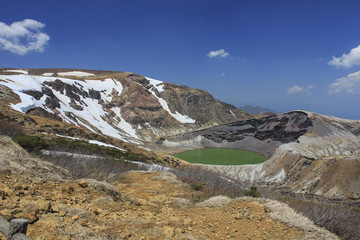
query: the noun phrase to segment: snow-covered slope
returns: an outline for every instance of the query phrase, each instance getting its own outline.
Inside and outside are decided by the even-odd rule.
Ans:
[[[25,113],[34,112],[34,114],[53,115],[55,119],[61,119],[65,122],[102,134],[129,142],[140,143],[144,140],[152,141],[160,136],[184,132],[206,126],[211,126],[234,120],[243,118],[246,114],[232,106],[221,102],[213,98],[206,92],[172,84],[126,72],[109,72],[103,71],[60,69],[0,69],[0,84],[9,88],[21,98],[20,102],[12,103],[11,107],[15,110]],[[213,104],[203,105],[204,99]],[[193,101],[193,98],[199,98],[202,102]],[[190,107],[188,103],[189,97],[191,101]]]
[[[0,83],[10,88],[21,98],[21,102],[16,104],[12,104],[11,107],[16,110],[25,113],[37,107],[41,108],[50,113],[56,113],[66,122],[79,126],[85,127],[93,132],[97,132],[127,141],[128,136],[137,139],[136,132],[129,123],[124,120],[119,107],[114,107],[109,109],[105,109],[98,99],[93,98],[83,93],[89,93],[93,91],[99,92],[103,101],[107,104],[111,103],[114,92],[121,93],[123,89],[121,83],[110,78],[101,81],[87,80],[81,81],[68,78],[62,78],[39,76],[21,75],[0,75],[0,79],[4,81]],[[49,88],[56,80],[75,87],[84,94],[78,94],[75,98],[67,94],[68,89],[58,91],[53,88],[49,94],[43,94],[39,100],[29,94],[29,91],[34,91],[41,92],[45,89],[50,90]],[[53,109],[46,105],[50,98],[53,100],[57,98],[59,106]],[[110,114],[114,114],[115,123],[106,122],[105,117]],[[73,108],[75,103],[80,108]]]

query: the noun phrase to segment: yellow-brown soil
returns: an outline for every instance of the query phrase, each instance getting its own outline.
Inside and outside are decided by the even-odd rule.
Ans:
[[[29,177],[20,175],[3,175],[0,184],[0,214],[6,218],[28,218],[30,222],[27,235],[32,239],[155,239],[297,239],[302,238],[303,234],[300,230],[289,227],[281,223],[275,222],[268,217],[267,209],[260,203],[242,200],[233,200],[228,204],[222,207],[202,207],[191,202],[199,194],[188,185],[177,181],[173,174],[152,172],[131,172],[124,175],[121,183],[108,184],[88,179],[70,182]]]

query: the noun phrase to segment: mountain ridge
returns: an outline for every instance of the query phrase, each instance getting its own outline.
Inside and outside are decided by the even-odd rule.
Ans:
[[[194,129],[252,117],[246,113],[237,109],[233,106],[219,101],[203,90],[192,89],[186,86],[182,86],[164,82],[127,72],[91,71],[86,72],[78,70],[62,69],[38,69],[34,70],[2,69],[1,84],[17,90],[17,94],[31,102],[26,106],[17,105],[17,110],[25,112],[35,109],[41,108],[50,114],[55,113],[63,119],[76,125],[82,125],[96,132],[106,132],[95,127],[84,113],[89,105],[98,106],[99,116],[95,119],[101,124],[103,129],[108,128],[106,134],[121,138],[110,131],[126,130],[124,139],[129,138],[137,139],[137,132],[144,141],[150,141],[159,136],[171,134],[175,132],[186,132],[189,124]],[[26,81],[28,86],[23,86]],[[37,114],[44,111],[38,110]],[[60,109],[66,109],[64,113]],[[119,128],[115,125],[121,124]],[[37,74],[32,76],[33,72]]]
[[[255,106],[245,105],[244,106],[238,107],[240,109],[251,114],[260,114],[267,113],[271,113],[275,114],[280,112],[267,108],[263,108],[259,106]]]

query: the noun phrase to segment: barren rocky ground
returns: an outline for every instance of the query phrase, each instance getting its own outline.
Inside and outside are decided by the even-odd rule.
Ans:
[[[0,160],[0,215],[9,220],[13,218],[27,218],[30,222],[27,235],[32,239],[167,239],[323,239],[338,239],[334,235],[325,230],[318,228],[307,219],[297,214],[285,205],[274,201],[249,198],[230,199],[222,196],[215,197],[199,202],[201,192],[193,190],[189,185],[179,181],[173,174],[167,173],[138,171],[125,173],[120,180],[112,183],[97,181],[93,179],[84,179],[72,180],[67,177],[67,172],[30,156],[8,137],[1,137]]]
[[[271,210],[263,204],[248,198],[243,199],[231,200],[225,197],[216,197],[203,202],[195,204],[192,200],[198,193],[193,191],[189,186],[178,181],[172,174],[153,172],[130,172],[123,176],[122,182],[114,185],[89,179],[76,181],[62,182],[52,180],[36,179],[23,176],[11,175],[3,175],[1,182],[1,215],[8,219],[13,218],[26,218],[30,220],[28,235],[31,239],[302,239],[305,235],[304,231],[272,219],[269,214]]]

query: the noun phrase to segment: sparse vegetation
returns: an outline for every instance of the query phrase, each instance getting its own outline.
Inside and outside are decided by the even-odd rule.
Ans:
[[[41,156],[43,159],[56,165],[64,168],[68,170],[72,178],[76,179],[83,178],[92,178],[98,180],[104,181],[109,180],[114,180],[120,177],[121,174],[132,170],[145,170],[144,168],[136,164],[119,159],[115,160],[108,158],[100,156],[92,155],[91,153],[87,154],[82,153],[82,154],[64,152],[58,151],[60,152],[54,152],[51,154]]]
[[[193,189],[198,191],[198,190],[202,189],[202,187],[206,184],[202,182],[197,182],[195,183],[194,183],[191,185]]]
[[[25,132],[23,128],[18,122],[14,121],[6,120],[7,119],[4,119],[0,120],[0,134],[8,136],[12,138],[25,135]]]
[[[203,168],[199,167],[182,167],[184,168],[175,169],[177,170],[172,172],[177,176],[178,179],[182,181],[191,184],[192,188],[199,191],[201,195],[207,198],[214,196],[221,195],[228,196],[233,198],[243,196],[245,195],[245,185],[241,183],[227,178],[213,171],[207,170]]]
[[[355,240],[360,234],[360,212],[358,212],[356,207],[351,207],[346,204],[336,203],[328,203],[319,201],[301,200],[294,199],[294,198],[287,197],[285,198],[281,198],[278,200],[282,200],[289,205],[289,206],[310,219],[317,225],[325,228],[334,233],[342,239]]]
[[[245,191],[245,195],[248,196],[256,198],[259,198],[261,195],[261,193],[257,191],[257,187],[255,186],[251,186],[250,190]]]
[[[358,207],[350,207],[337,203],[328,203],[316,201],[298,200],[295,199],[289,195],[285,195],[277,198],[277,200],[287,203],[289,206],[310,219],[317,225],[325,228],[334,233],[343,239],[353,240],[360,236],[360,230],[358,227],[360,224],[360,212],[358,211]],[[260,190],[255,186],[251,186],[249,190],[243,190],[247,188],[243,183],[234,181],[230,179],[225,178],[219,174],[199,167],[193,168],[184,168],[173,173],[181,180],[191,184],[192,188],[198,190],[200,195],[195,196],[194,202],[201,202],[213,196],[222,195],[232,197],[250,196],[251,197],[260,198],[261,196]]]

